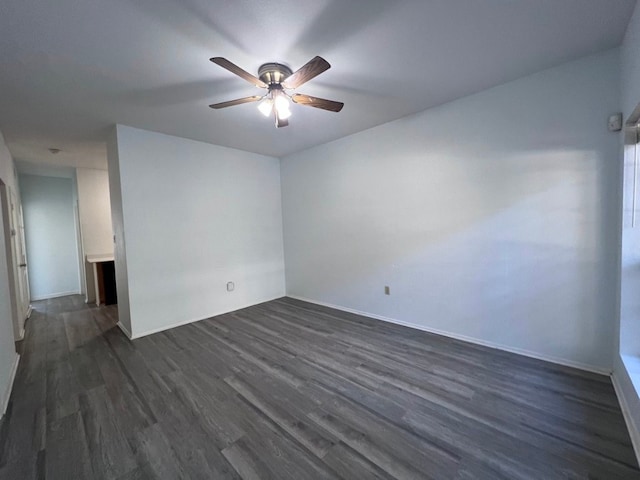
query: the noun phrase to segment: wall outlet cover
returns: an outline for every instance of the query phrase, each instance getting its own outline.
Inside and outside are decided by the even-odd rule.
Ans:
[[[622,113],[616,113],[618,114],[611,115],[608,119],[608,127],[609,131],[613,132],[617,132],[621,130],[622,129],[623,117]]]

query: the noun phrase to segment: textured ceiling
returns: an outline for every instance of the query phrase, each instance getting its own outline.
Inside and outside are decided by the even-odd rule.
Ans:
[[[369,128],[578,57],[619,46],[636,0],[348,0],[237,0],[233,1],[205,0],[3,0],[0,5],[0,127],[15,158],[31,162],[99,167],[105,165],[105,139],[110,125],[117,123],[279,157]],[[259,90],[207,60],[213,56],[224,56],[254,74],[263,62],[278,61],[296,69],[317,54],[331,62],[333,68],[300,88],[300,92],[345,102],[345,108],[338,114],[295,105],[289,127],[280,130],[257,112],[255,103],[215,111],[207,104],[256,94]],[[63,151],[53,157],[46,148],[58,147]]]

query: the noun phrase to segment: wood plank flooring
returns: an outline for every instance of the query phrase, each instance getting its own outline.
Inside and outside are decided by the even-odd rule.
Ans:
[[[397,326],[285,298],[131,341],[116,328],[116,307],[87,307],[78,295],[37,303],[21,347],[23,354],[7,415],[0,426],[0,479],[336,479],[453,479],[591,480],[640,479],[640,473],[610,380],[604,377]]]

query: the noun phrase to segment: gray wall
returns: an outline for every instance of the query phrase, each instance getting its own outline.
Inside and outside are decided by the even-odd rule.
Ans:
[[[74,187],[72,178],[50,177],[20,174],[20,184],[25,226],[25,237],[29,267],[29,281],[32,301],[80,292],[80,285],[76,214],[74,210]]]
[[[281,162],[287,294],[539,357],[601,371],[611,371],[614,330],[612,316],[616,304],[617,190],[618,135],[606,131],[606,117],[619,109],[619,52],[615,50],[554,68],[433,109],[284,158]],[[390,286],[391,296],[383,295],[384,285]]]

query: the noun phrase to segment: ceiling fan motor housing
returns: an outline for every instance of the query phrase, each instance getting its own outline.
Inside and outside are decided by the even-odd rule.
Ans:
[[[260,66],[258,73],[259,79],[270,86],[275,85],[280,85],[288,77],[292,75],[292,70],[287,66],[277,63],[267,63]]]

